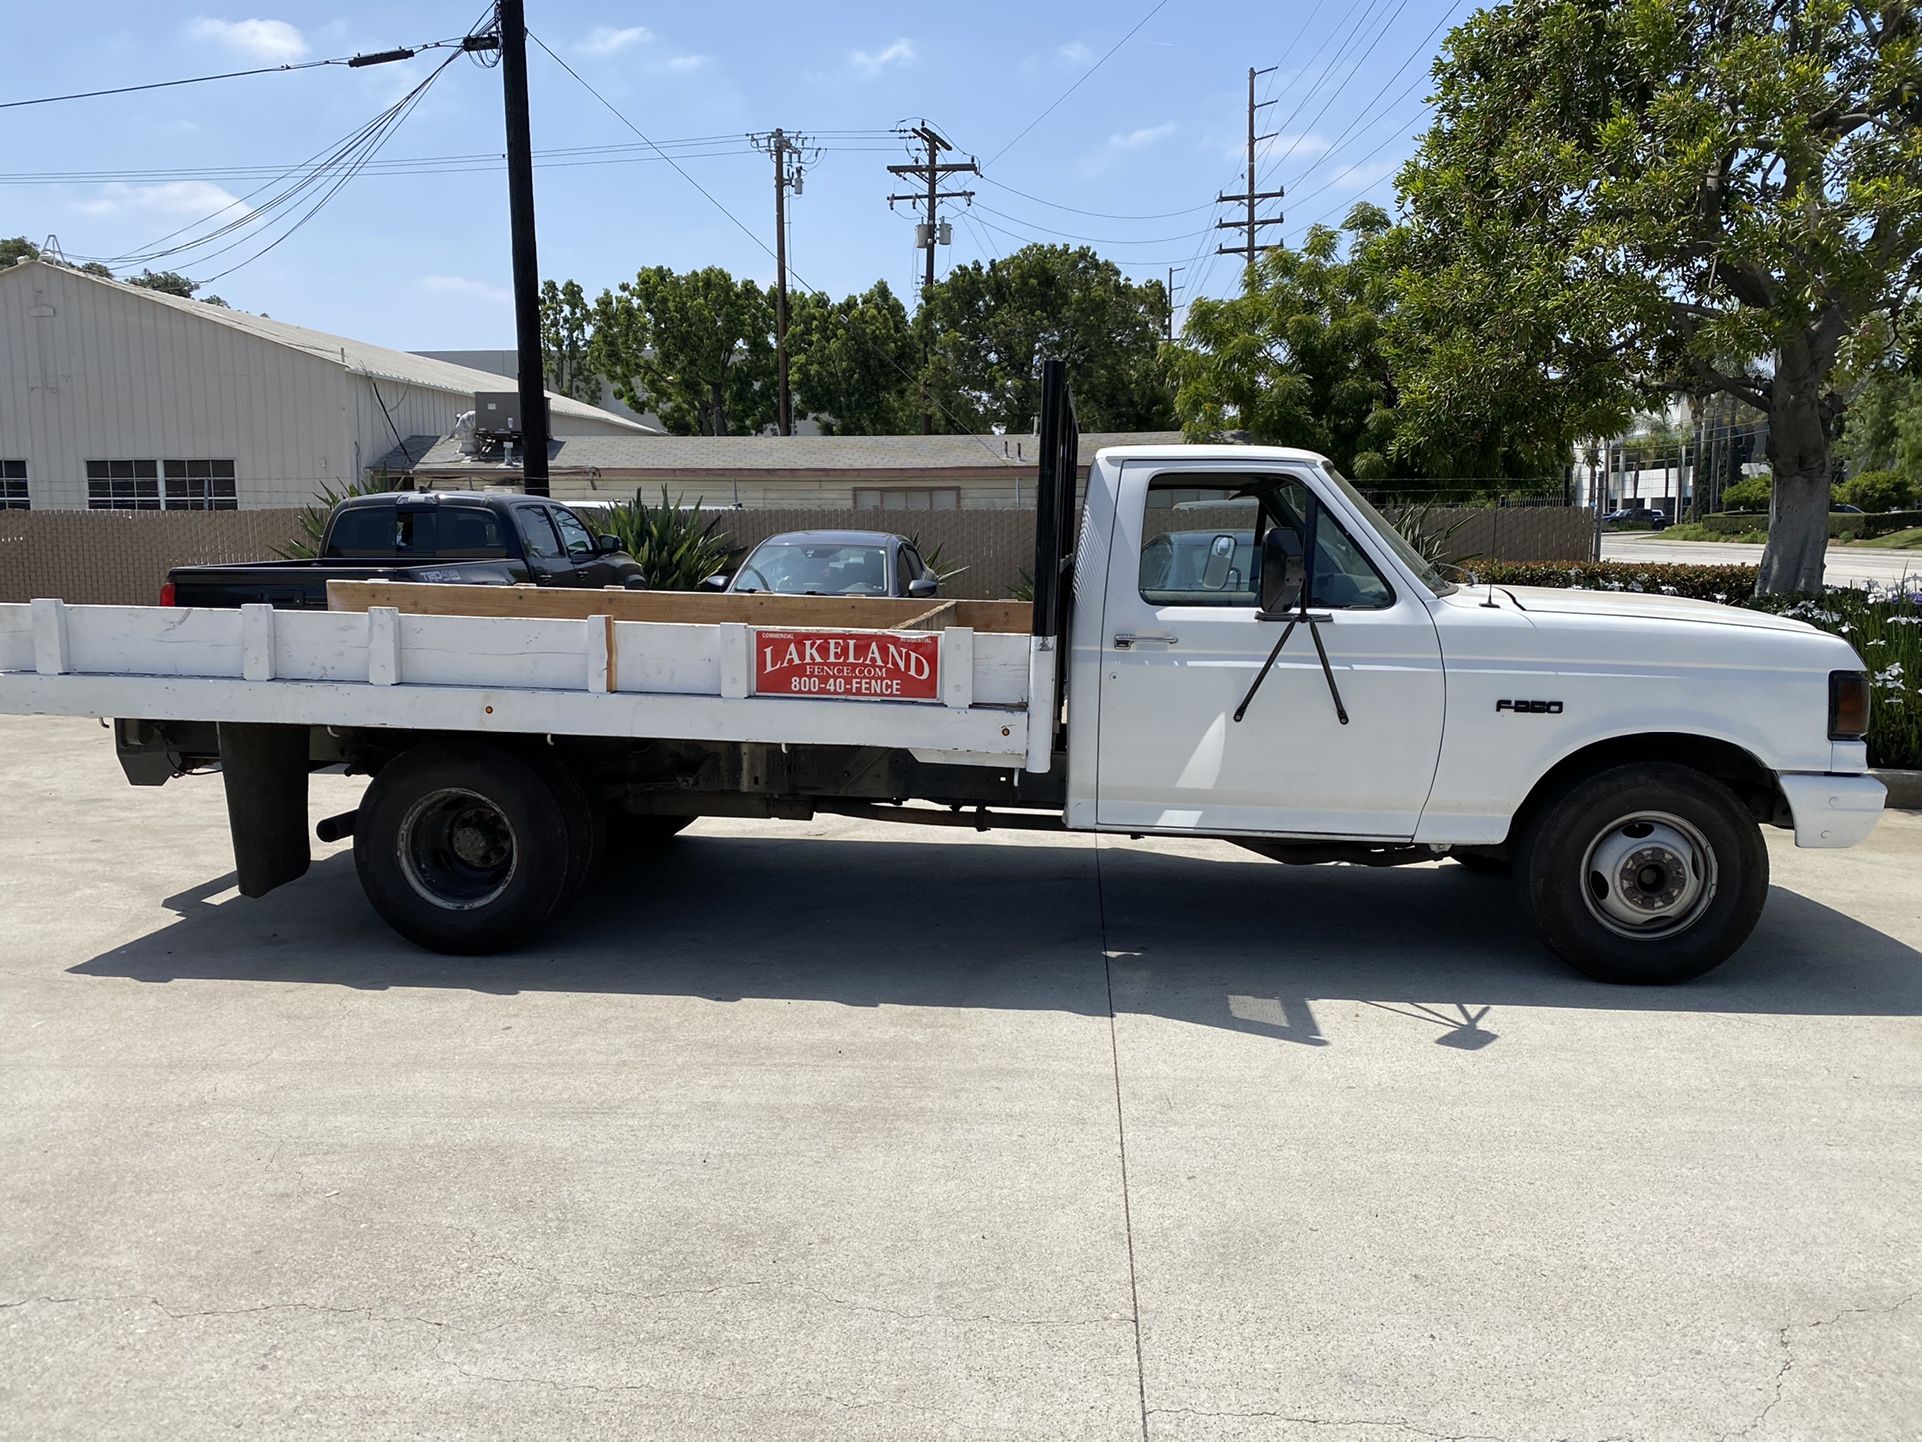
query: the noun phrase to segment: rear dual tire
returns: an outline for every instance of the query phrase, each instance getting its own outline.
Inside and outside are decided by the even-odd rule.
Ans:
[[[454,741],[419,745],[388,762],[369,785],[356,820],[353,851],[363,889],[378,914],[400,935],[429,950],[456,955],[481,955],[510,949],[528,940],[553,912],[571,902],[590,878],[606,838],[600,815],[576,774],[557,757],[541,752],[522,753],[484,742]]]

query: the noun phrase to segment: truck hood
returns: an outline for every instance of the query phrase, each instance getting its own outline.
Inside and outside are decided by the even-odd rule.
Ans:
[[[1660,593],[1498,585],[1494,588],[1498,598],[1508,594],[1530,613],[1586,616],[1629,621],[1642,620],[1690,622],[1810,635],[1817,629],[1801,621],[1735,606],[1664,595]],[[1472,587],[1456,593],[1457,597],[1484,592],[1485,587]]]

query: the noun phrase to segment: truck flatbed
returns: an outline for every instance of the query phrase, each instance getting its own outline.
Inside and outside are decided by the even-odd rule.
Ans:
[[[0,711],[207,722],[877,746],[936,756],[948,764],[1024,765],[1029,757],[1030,642],[1023,603],[891,601],[828,598],[333,582],[328,611],[68,605],[54,599],[0,606]],[[756,647],[763,636],[837,655],[813,670],[886,673],[889,639],[931,653],[931,698],[919,700],[757,691]],[[864,637],[884,644],[873,664],[851,656],[851,643]]]

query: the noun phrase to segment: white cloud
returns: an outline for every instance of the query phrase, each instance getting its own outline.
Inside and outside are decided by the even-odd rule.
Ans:
[[[511,292],[505,287],[488,281],[456,275],[431,274],[420,277],[420,288],[434,294],[484,302],[490,304],[506,304],[512,300]]]
[[[595,56],[605,56],[614,54],[638,44],[649,42],[654,38],[652,32],[642,25],[617,28],[603,25],[595,28],[576,48],[583,53]]]
[[[1094,52],[1083,41],[1075,40],[1058,47],[1056,54],[1062,61],[1071,65],[1084,66],[1094,59]]]
[[[905,38],[896,40],[880,51],[874,52],[856,49],[850,53],[850,63],[854,68],[871,77],[878,75],[891,66],[910,63],[915,59],[916,53],[912,42]]]
[[[210,216],[216,213],[237,210],[236,219],[250,213],[250,208],[222,187],[207,181],[174,181],[150,184],[109,183],[102,185],[94,196],[74,203],[74,208],[84,214],[99,216],[138,214],[170,216]]]
[[[1107,141],[1107,147],[1112,151],[1138,151],[1169,137],[1177,130],[1177,123],[1171,120],[1155,126],[1138,128],[1129,132],[1112,134]]]
[[[692,72],[700,69],[708,64],[708,57],[699,54],[677,55],[667,61],[668,70],[679,72]]]
[[[199,16],[190,23],[189,33],[194,39],[212,43],[247,58],[271,64],[291,63],[304,57],[310,48],[301,31],[287,21],[256,18],[234,21]]]

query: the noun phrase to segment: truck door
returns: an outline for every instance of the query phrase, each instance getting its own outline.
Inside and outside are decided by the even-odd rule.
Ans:
[[[1438,635],[1425,603],[1391,565],[1372,556],[1333,511],[1321,507],[1314,530],[1314,585],[1310,605],[1349,722],[1342,723],[1308,627],[1298,625],[1239,723],[1234,717],[1286,623],[1258,616],[1261,540],[1271,526],[1289,527],[1303,541],[1311,491],[1307,470],[1170,467],[1132,461],[1122,467],[1105,603],[1097,749],[1096,824],[1102,829],[1411,838],[1434,777],[1440,743],[1444,694]]]
[[[518,505],[513,512],[521,537],[530,579],[538,585],[574,585],[578,578],[545,507],[534,505]]]

